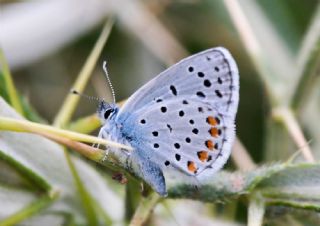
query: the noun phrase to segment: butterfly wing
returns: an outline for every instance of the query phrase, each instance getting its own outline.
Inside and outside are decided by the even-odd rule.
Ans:
[[[237,66],[229,51],[222,47],[218,47],[209,49],[186,58],[177,63],[161,73],[143,86],[132,95],[121,109],[120,112],[134,112],[142,108],[164,99],[169,99],[177,97],[175,96],[187,95],[187,96],[195,94],[194,91],[200,95],[202,90],[208,91],[205,100],[210,102],[213,105],[217,105],[231,115],[235,115],[239,99],[239,75]],[[176,84],[176,86],[171,86],[172,84]]]
[[[173,167],[189,175],[199,175],[208,168],[215,170],[220,169],[229,157],[234,136],[234,120],[237,109],[239,97],[239,78],[237,66],[231,55],[226,49],[220,47],[204,51],[189,57],[174,65],[149,82],[131,96],[116,118],[122,125],[122,134],[129,139],[138,154],[144,158],[156,163],[162,168]]]

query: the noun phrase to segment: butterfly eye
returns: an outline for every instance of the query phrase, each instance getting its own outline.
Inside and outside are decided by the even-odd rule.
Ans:
[[[114,110],[112,109],[107,109],[104,114],[104,118],[107,119],[108,119],[110,115]]]

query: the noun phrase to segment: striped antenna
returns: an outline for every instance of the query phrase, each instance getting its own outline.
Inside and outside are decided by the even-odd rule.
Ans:
[[[107,63],[105,60],[103,63],[103,69],[105,73],[106,78],[110,87],[113,98],[113,103],[116,103],[115,95],[113,87],[111,82],[109,76],[107,68]]]
[[[75,89],[71,89],[70,91],[72,94],[79,95],[81,97],[88,98],[86,99],[98,101],[100,102],[104,100],[97,97],[90,96],[82,93],[80,93],[76,90]]]

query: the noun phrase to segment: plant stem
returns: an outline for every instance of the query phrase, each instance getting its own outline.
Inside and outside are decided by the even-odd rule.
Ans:
[[[246,149],[238,138],[236,138],[234,142],[233,150],[231,154],[232,159],[235,164],[237,167],[239,169],[243,171],[248,171],[252,170],[256,168],[256,166],[254,162]]]
[[[73,162],[70,155],[67,150],[68,149],[64,148],[64,151],[67,162],[73,176],[74,182],[79,193],[80,199],[81,199],[83,208],[86,215],[88,225],[98,225],[98,219],[94,208],[94,202],[93,202],[91,197],[83,183]]]
[[[23,111],[22,105],[19,98],[15,87],[13,81],[12,77],[8,64],[6,60],[3,52],[1,48],[0,49],[0,65],[2,68],[2,70],[5,82],[5,86],[7,90],[10,102],[15,110],[21,114],[23,115],[24,112]]]
[[[77,141],[92,143],[102,144],[115,147],[118,148],[122,148],[128,150],[132,150],[132,148],[128,146],[104,139],[99,138],[97,137],[79,133],[74,132],[56,128],[51,126],[41,124],[32,122],[25,120],[19,120],[6,117],[1,117],[0,115],[0,130],[8,130],[18,132],[30,132],[40,134],[45,134],[47,133]]]
[[[96,199],[92,199],[93,204],[95,209],[101,217],[102,219],[102,223],[103,221],[104,225],[113,225],[113,219],[107,214],[103,208],[102,208],[100,203],[98,203]]]
[[[95,66],[98,59],[109,36],[114,23],[114,22],[111,18],[105,25],[95,45],[86,61],[77,78],[72,88],[81,93],[82,93],[86,85]],[[54,121],[53,125],[59,127],[64,127],[70,120],[75,110],[80,97],[79,95],[75,95],[70,93],[65,100],[56,117]]]
[[[261,76],[264,81],[265,86],[267,91],[270,96],[271,101],[274,106],[279,102],[278,97],[276,97],[272,86],[271,85],[269,76],[270,72],[268,67],[267,62],[263,54],[262,48],[250,24],[248,19],[245,15],[238,1],[224,0],[224,3],[234,24],[247,51],[251,61]]]
[[[49,192],[49,196],[48,194],[43,197],[40,198],[26,207],[1,221],[0,222],[0,226],[8,226],[15,225],[34,214],[37,214],[42,210],[47,207],[51,204],[57,199],[59,195],[58,192],[54,191],[55,192]]]
[[[300,80],[296,88],[293,96],[291,100],[291,105],[294,110],[300,112],[303,108],[313,90],[319,79],[320,69],[320,4],[318,4],[318,7],[315,13],[315,15],[306,35],[305,35],[303,43],[299,53],[298,62],[299,68],[298,73],[300,73]]]
[[[303,109],[314,89],[314,88],[319,86],[318,82],[320,78],[320,39],[319,39],[316,45],[314,50],[310,55],[310,57],[302,73],[301,78],[296,89],[292,99],[291,104],[292,108],[299,114]]]
[[[7,155],[2,151],[4,150],[0,150],[0,161],[3,161],[10,165],[10,167],[11,167],[17,171],[20,175],[33,185],[37,192],[46,193],[51,190],[52,190],[52,185],[43,177],[24,165],[19,162],[11,156]]]
[[[142,198],[136,211],[132,219],[131,218],[130,226],[140,226],[144,224],[147,220],[154,208],[161,199],[161,197],[157,194],[153,192],[147,197],[146,198]]]
[[[308,143],[303,134],[302,130],[295,117],[292,111],[289,109],[285,107],[280,107],[273,110],[273,116],[277,118],[282,121],[282,122],[285,126],[293,140],[300,149],[305,159],[309,162],[314,163],[315,161],[311,150]]]
[[[124,199],[125,205],[125,221],[129,223],[137,209],[138,205],[141,201],[142,198],[140,194],[141,192],[141,181],[131,178],[131,175],[128,175],[128,183],[126,184],[125,195],[125,201]]]
[[[87,59],[74,84],[72,88],[78,92],[82,93],[84,89],[87,84],[93,70],[110,34],[111,30],[113,26],[113,20],[108,20],[103,29],[95,45]],[[64,153],[73,177],[76,187],[78,190],[84,211],[85,211],[88,225],[98,225],[98,218],[94,207],[94,203],[93,199],[81,179],[68,151],[65,148]],[[79,101],[80,96],[69,93],[55,119],[53,125],[57,127],[64,127],[70,120],[76,108]],[[94,151],[94,156],[97,156],[103,160],[103,155],[99,152],[97,152],[98,156]]]
[[[263,225],[263,219],[265,211],[265,202],[263,197],[258,193],[253,193],[255,194],[251,195],[250,200],[248,212],[248,226],[258,226]]]

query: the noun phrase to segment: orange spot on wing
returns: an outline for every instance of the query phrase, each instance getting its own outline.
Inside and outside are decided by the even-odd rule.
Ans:
[[[218,137],[219,135],[219,130],[217,128],[213,127],[209,130],[210,135],[214,137]]]
[[[213,141],[209,140],[205,141],[205,143],[206,147],[210,150],[213,150],[214,146]]]
[[[214,117],[210,116],[209,117],[208,116],[206,120],[207,122],[207,123],[213,126],[216,126],[218,124],[216,119]]]
[[[197,152],[198,158],[201,159],[199,160],[203,162],[207,160],[208,158],[208,152],[206,151],[201,151]]]
[[[196,173],[197,169],[196,164],[192,161],[188,161],[187,164],[188,170],[192,173]]]

